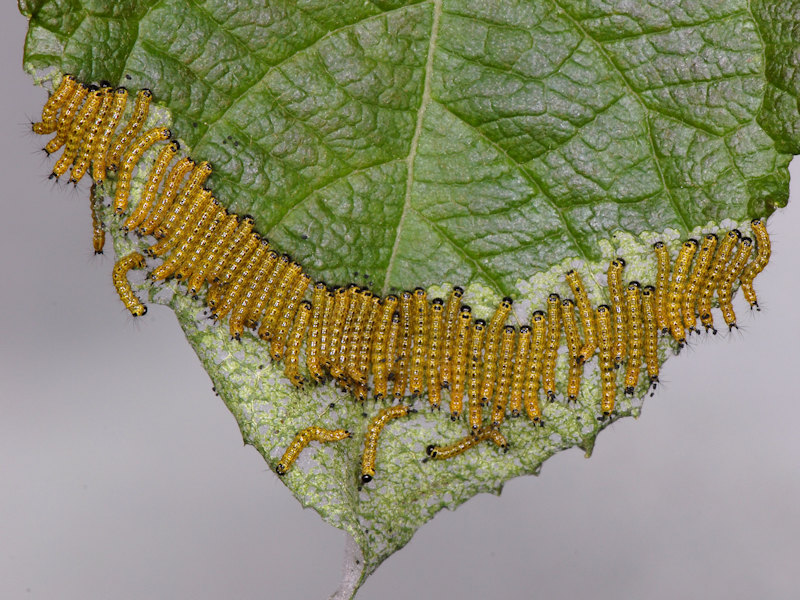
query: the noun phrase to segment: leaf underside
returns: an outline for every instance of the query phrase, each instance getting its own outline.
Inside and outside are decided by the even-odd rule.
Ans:
[[[681,237],[706,224],[768,215],[788,200],[788,160],[800,147],[800,78],[794,65],[800,33],[800,2],[631,3],[584,0],[505,1],[273,0],[259,9],[252,0],[183,3],[178,1],[64,2],[20,1],[21,11],[31,18],[25,53],[26,68],[74,73],[81,80],[151,88],[158,103],[170,110],[174,131],[196,156],[214,164],[209,186],[231,211],[255,216],[258,231],[301,263],[312,276],[335,286],[355,281],[380,293],[446,282],[477,285],[499,295],[520,296],[520,282],[573,258],[602,261],[601,245],[619,231],[635,234],[676,230]],[[195,302],[179,293],[161,298],[172,307],[245,436],[274,465],[297,430],[312,424],[348,427],[355,435],[348,442],[310,449],[284,480],[300,501],[352,535],[364,553],[364,578],[442,507],[453,508],[480,491],[499,492],[507,478],[537,472],[544,459],[577,444],[589,452],[600,429],[590,386],[576,410],[550,404],[546,434],[520,421],[507,429],[512,452],[502,456],[487,445],[448,464],[420,462],[427,444],[463,436],[463,425],[424,411],[391,425],[382,439],[379,454],[380,476],[360,492],[356,484],[365,422],[378,408],[356,406],[329,386],[298,392],[288,387],[255,339],[232,343],[223,329],[202,325]],[[115,237],[118,252],[132,247],[129,239]],[[619,417],[638,411],[629,401],[620,407]]]

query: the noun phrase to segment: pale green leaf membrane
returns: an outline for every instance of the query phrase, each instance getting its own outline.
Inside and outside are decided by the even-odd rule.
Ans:
[[[670,242],[673,252],[688,235],[739,226],[786,203],[789,153],[800,147],[800,84],[795,72],[800,4],[790,1],[637,3],[570,0],[533,2],[485,0],[267,2],[151,2],[20,2],[21,11],[32,18],[25,51],[25,67],[37,74],[71,72],[83,80],[150,88],[161,107],[150,122],[167,122],[195,158],[211,161],[215,170],[208,184],[231,211],[255,216],[258,231],[300,262],[313,277],[337,286],[354,280],[380,294],[421,285],[433,296],[448,294],[450,284],[468,285],[465,300],[485,319],[503,294],[516,298],[514,324],[525,323],[550,292],[569,293],[562,276],[568,268],[580,268],[594,303],[604,302],[604,266],[617,254],[628,261],[627,278],[653,283],[654,264],[649,245],[658,238]],[[350,429],[354,437],[341,443],[311,445],[283,480],[299,500],[351,535],[363,554],[351,590],[441,508],[453,508],[480,491],[499,492],[507,478],[537,472],[545,458],[575,444],[590,452],[602,424],[596,421],[599,383],[591,362],[575,409],[558,402],[545,406],[546,428],[535,428],[524,417],[507,423],[508,455],[486,444],[449,462],[423,462],[427,444],[454,441],[466,428],[416,402],[419,413],[391,422],[380,439],[376,480],[359,490],[359,463],[366,424],[381,406],[359,405],[329,384],[298,391],[290,386],[261,343],[247,334],[242,343],[230,342],[226,328],[208,325],[200,305],[169,284],[150,289],[151,300],[169,303],[245,436],[273,467],[298,429],[316,424]],[[640,400],[621,399],[617,416],[638,414]],[[119,254],[133,249],[132,241],[114,234]],[[558,381],[565,381],[566,355],[560,356]]]

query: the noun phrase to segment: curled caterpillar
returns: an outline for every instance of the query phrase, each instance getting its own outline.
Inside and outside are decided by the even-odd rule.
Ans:
[[[402,404],[382,409],[375,417],[370,420],[365,439],[364,451],[362,455],[361,474],[361,483],[369,483],[375,476],[377,448],[379,437],[382,431],[391,420],[407,416],[413,409],[406,405]]]
[[[498,428],[490,426],[481,428],[474,434],[468,435],[448,445],[438,446],[432,444],[426,447],[426,453],[431,459],[438,460],[446,460],[454,458],[485,441],[490,441],[500,448],[506,451],[508,446],[507,441]]]
[[[761,219],[755,219],[751,221],[751,229],[757,245],[757,254],[755,260],[746,267],[740,278],[742,291],[745,298],[752,308],[760,309],[758,305],[757,298],[753,285],[754,279],[767,265],[771,256],[771,242],[763,220]]]
[[[130,283],[127,278],[128,272],[132,269],[140,269],[145,267],[145,257],[138,252],[134,252],[125,256],[118,260],[113,269],[113,282],[121,301],[134,317],[142,316],[147,313],[147,308],[138,298],[133,291]]]
[[[349,438],[351,435],[349,431],[342,429],[331,430],[316,426],[312,426],[304,429],[297,433],[280,460],[276,468],[277,475],[284,476],[296,461],[300,454],[311,441],[316,441],[324,443],[339,441]]]

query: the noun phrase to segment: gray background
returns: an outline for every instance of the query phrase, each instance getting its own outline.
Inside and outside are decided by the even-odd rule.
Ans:
[[[38,150],[44,142],[28,130],[47,96],[20,69],[26,23],[10,1],[0,5],[2,73],[2,213],[0,227],[0,598],[324,599],[338,585],[344,536],[309,510],[303,510],[252,448],[244,448],[234,420],[220,401],[169,310],[155,305],[144,319],[134,321],[120,304],[110,280],[114,256],[93,257],[86,184],[76,190],[46,180],[52,164]],[[800,403],[798,397],[800,248],[790,232],[800,230],[800,192],[795,184],[792,204],[770,221],[774,250],[773,260],[756,284],[766,310],[752,316],[738,303],[743,330],[732,335],[698,339],[664,369],[665,386],[646,405],[641,419],[619,422],[601,436],[591,461],[574,449],[549,460],[541,476],[511,480],[500,498],[481,494],[455,512],[443,512],[421,529],[406,548],[388,560],[364,587],[359,600],[475,598],[498,595],[507,598],[665,599],[679,597],[712,599],[797,598],[800,591]]]

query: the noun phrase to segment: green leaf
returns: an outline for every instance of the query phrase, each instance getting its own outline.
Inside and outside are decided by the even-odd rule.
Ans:
[[[602,273],[609,258],[619,254],[629,260],[629,276],[652,282],[653,262],[648,245],[657,238],[675,243],[693,233],[768,215],[788,197],[787,162],[800,143],[799,89],[794,67],[800,6],[797,2],[677,2],[666,6],[574,0],[527,2],[492,0],[358,1],[258,2],[19,2],[30,21],[24,64],[33,72],[54,68],[88,81],[107,80],[133,88],[149,87],[165,110],[153,119],[168,120],[193,156],[213,162],[210,186],[231,211],[253,214],[259,231],[302,263],[314,277],[335,285],[355,280],[381,293],[420,285],[441,296],[450,284],[469,284],[467,296],[478,316],[486,316],[501,295],[514,296],[522,323],[551,291],[565,290],[562,272],[580,260],[595,300],[603,299]],[[313,424],[348,428],[355,435],[345,443],[310,448],[284,480],[301,502],[353,536],[362,556],[351,591],[442,507],[454,508],[479,491],[499,492],[507,478],[536,472],[552,453],[577,445],[590,452],[602,424],[595,419],[598,382],[590,377],[577,410],[551,403],[544,432],[520,421],[507,425],[512,452],[504,456],[488,446],[448,463],[421,463],[426,445],[463,436],[464,426],[423,410],[388,427],[379,449],[380,476],[360,491],[356,484],[365,424],[379,407],[355,405],[329,385],[299,393],[288,385],[256,339],[230,342],[226,330],[203,323],[199,305],[168,285],[149,291],[174,308],[188,337],[249,442],[274,466],[297,430]],[[623,400],[618,415],[638,414],[639,402]],[[116,234],[116,251],[129,252],[136,244]]]

